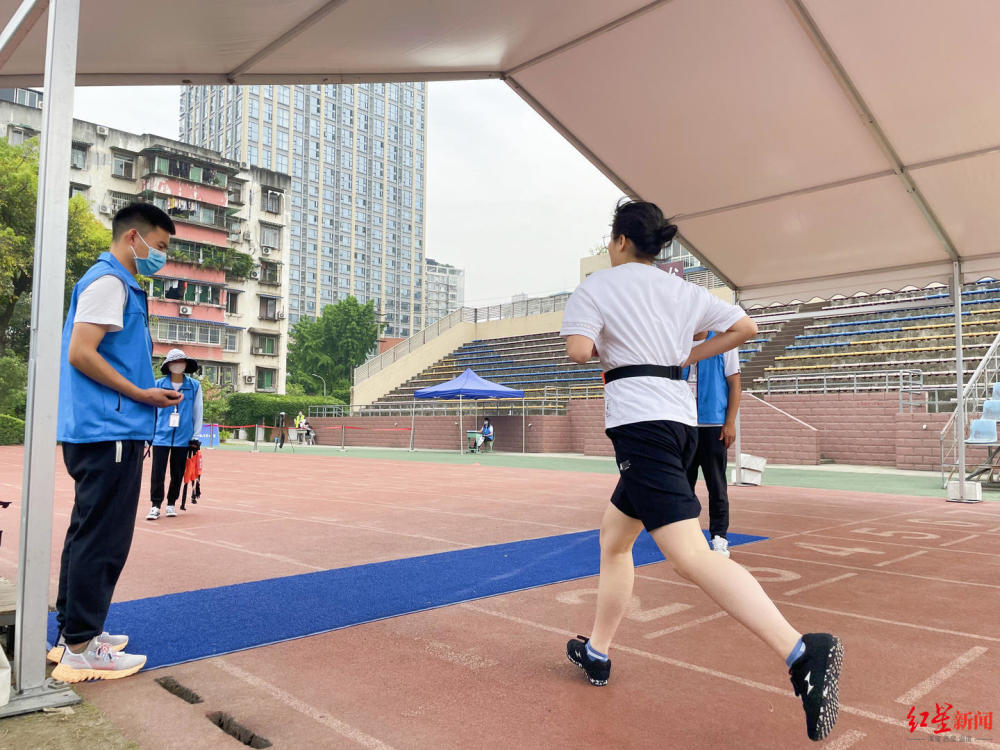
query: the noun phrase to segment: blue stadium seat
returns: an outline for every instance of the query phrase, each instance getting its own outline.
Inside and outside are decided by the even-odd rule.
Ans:
[[[975,419],[971,424],[970,435],[966,442],[970,444],[992,444],[998,442],[997,429],[997,421],[988,419]]]
[[[989,400],[985,402],[982,415],[982,419],[987,420],[1000,421],[1000,400]]]

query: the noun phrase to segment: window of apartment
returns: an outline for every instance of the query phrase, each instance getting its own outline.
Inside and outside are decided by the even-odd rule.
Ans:
[[[239,302],[240,292],[231,290],[227,291],[226,308],[226,312],[230,314],[239,314]]]
[[[184,300],[190,302],[217,305],[221,304],[221,288],[216,286],[188,283],[185,289]]]
[[[274,369],[257,367],[256,370],[256,390],[261,391],[273,391],[276,387],[276,377],[277,371]]]
[[[282,193],[266,188],[262,188],[262,210],[272,213],[279,214],[282,212]],[[278,245],[270,245],[275,248]]]
[[[233,330],[226,330],[223,337],[223,351],[236,352],[239,348],[239,331]]]
[[[262,223],[260,226],[261,233],[261,237],[260,241],[262,246],[272,248],[276,248],[280,247],[280,228],[275,226],[267,225]]]
[[[135,161],[133,156],[118,153],[114,153],[113,158],[113,165],[112,172],[113,176],[131,180],[134,179],[134,169]]]
[[[109,197],[112,214],[116,213],[134,200],[134,196],[130,194],[111,191],[109,191]]]
[[[80,195],[86,197],[88,188],[88,186],[71,183],[69,192],[70,198]]]
[[[259,314],[259,318],[265,320],[277,320],[277,308],[278,300],[273,297],[266,297],[260,296]]]
[[[253,336],[252,349],[252,354],[275,356],[278,354],[278,337],[265,335],[256,334]]]
[[[290,104],[290,90],[289,86],[280,85],[282,86],[278,86],[277,93],[277,99],[279,104],[288,105]]]
[[[260,270],[259,274],[261,283],[276,284],[274,285],[280,284],[280,272],[278,264],[266,261],[261,261]]]
[[[236,366],[232,365],[212,363],[202,363],[203,380],[207,381],[221,387],[229,385],[234,382],[236,375]]]
[[[73,144],[71,150],[71,167],[75,169],[86,169],[87,151],[87,146],[83,145]]]

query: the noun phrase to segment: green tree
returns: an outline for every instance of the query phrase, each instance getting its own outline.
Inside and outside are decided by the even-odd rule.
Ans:
[[[25,418],[26,398],[27,366],[24,361],[16,357],[9,356],[0,356],[0,413],[17,417],[21,419]]]
[[[322,394],[324,384],[313,373],[325,378],[328,394],[343,393],[348,390],[353,369],[363,362],[378,340],[379,328],[373,302],[362,305],[352,296],[334,305],[327,305],[315,320],[301,319],[292,331],[287,360],[289,382],[301,386],[307,395]]]
[[[0,139],[0,357],[17,342],[14,353],[26,358],[27,328],[30,316],[30,298],[33,281],[33,264],[38,163],[38,140],[32,139],[16,147]],[[70,199],[66,262],[66,294],[101,252],[110,246],[110,234],[93,215],[86,200],[81,195]]]

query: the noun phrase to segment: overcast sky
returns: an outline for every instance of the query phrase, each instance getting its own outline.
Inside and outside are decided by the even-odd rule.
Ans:
[[[431,83],[428,98],[426,256],[466,269],[466,304],[487,304],[503,301],[520,292],[536,295],[574,289],[579,277],[579,260],[602,240],[620,191],[502,82],[493,81]],[[123,130],[178,138],[178,87],[144,87],[140,88],[77,88],[75,100],[75,117]]]

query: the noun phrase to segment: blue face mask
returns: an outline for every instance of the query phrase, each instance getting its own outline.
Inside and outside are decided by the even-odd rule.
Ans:
[[[148,249],[148,256],[145,258],[140,258],[135,254],[134,245],[132,248],[133,255],[138,273],[147,276],[152,276],[162,269],[166,262],[167,256],[165,252],[154,248],[148,245],[142,237],[137,232],[137,236]]]

